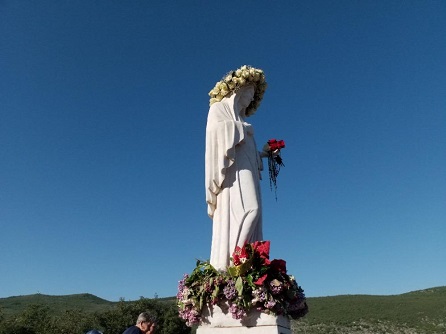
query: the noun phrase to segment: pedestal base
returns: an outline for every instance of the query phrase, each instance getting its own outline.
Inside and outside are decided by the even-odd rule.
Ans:
[[[213,306],[205,308],[202,315],[202,323],[197,329],[196,333],[199,334],[268,334],[291,334],[290,322],[288,318],[283,316],[277,316],[268,314],[255,310],[251,310],[246,317],[241,320],[233,319],[231,314],[228,310],[227,305]]]

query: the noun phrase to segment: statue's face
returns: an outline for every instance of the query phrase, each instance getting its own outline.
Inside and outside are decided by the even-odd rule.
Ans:
[[[240,96],[238,102],[242,109],[246,109],[253,100],[254,98],[255,89],[254,86],[250,85],[251,86],[242,87],[236,94]]]

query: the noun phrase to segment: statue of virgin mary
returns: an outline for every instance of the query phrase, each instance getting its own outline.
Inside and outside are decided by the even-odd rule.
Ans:
[[[262,211],[260,187],[261,171],[263,167],[261,158],[268,155],[267,151],[258,152],[254,137],[254,129],[245,119],[253,115],[262,100],[267,84],[262,70],[246,65],[235,71],[230,72],[219,82],[209,94],[211,98],[206,130],[205,174],[206,196],[209,217],[213,220],[211,253],[210,262],[217,270],[225,270],[229,264],[231,255],[236,246],[241,246],[246,242],[263,241],[262,226]]]

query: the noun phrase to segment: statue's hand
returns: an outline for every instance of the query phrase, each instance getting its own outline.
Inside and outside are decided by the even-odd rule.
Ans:
[[[270,150],[271,150],[269,145],[267,144],[265,144],[262,149],[261,155],[262,157],[266,157],[269,156]],[[279,155],[280,151],[281,150],[277,149],[273,151],[272,152],[272,156],[275,157],[278,155]]]
[[[262,150],[263,150],[264,153],[268,154],[270,150],[270,147],[268,143],[264,145]]]

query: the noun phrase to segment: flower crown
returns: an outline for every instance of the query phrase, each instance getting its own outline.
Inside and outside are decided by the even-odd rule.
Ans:
[[[220,102],[225,97],[230,95],[246,85],[253,85],[255,88],[254,99],[247,108],[245,114],[249,116],[253,115],[259,106],[267,86],[264,73],[261,69],[257,69],[248,65],[245,65],[234,71],[229,72],[223,79],[216,83],[215,87],[209,92],[210,100],[210,106],[216,102]]]

